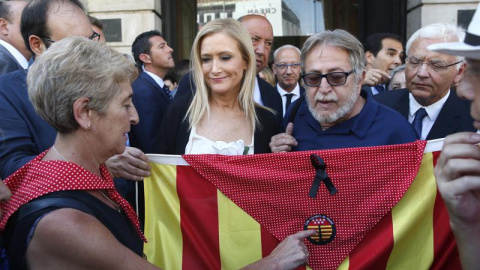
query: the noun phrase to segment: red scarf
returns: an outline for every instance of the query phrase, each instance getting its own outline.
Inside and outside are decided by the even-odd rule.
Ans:
[[[0,204],[1,209],[3,214],[0,220],[0,231],[4,230],[8,220],[20,207],[34,199],[47,194],[58,191],[73,190],[107,190],[109,197],[122,208],[134,227],[141,239],[146,243],[146,239],[141,230],[138,218],[134,210],[129,204],[115,189],[113,179],[105,165],[100,166],[101,177],[73,163],[56,160],[41,161],[49,150],[46,150],[3,181],[12,192],[12,196],[10,200]]]

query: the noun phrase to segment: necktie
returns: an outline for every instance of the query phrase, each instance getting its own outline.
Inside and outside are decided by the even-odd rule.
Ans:
[[[164,84],[163,88],[162,88],[165,92],[169,99],[170,100],[174,99],[173,98],[173,97],[170,90],[168,86]]]
[[[289,106],[290,106],[292,99],[292,97],[295,95],[290,93],[288,94],[283,95],[286,97],[286,101],[285,112],[287,111]]]
[[[425,116],[427,116],[427,112],[426,112],[425,108],[419,108],[415,114],[415,117],[412,123],[413,126],[417,133],[419,137],[420,138],[421,138],[422,132],[422,123]]]
[[[380,85],[376,85],[374,86],[375,88],[378,92],[379,93],[381,93],[385,91],[385,90],[384,86],[379,84]]]

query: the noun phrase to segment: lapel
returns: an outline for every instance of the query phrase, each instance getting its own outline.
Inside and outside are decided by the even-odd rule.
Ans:
[[[170,100],[169,98],[163,89],[157,83],[153,78],[146,73],[142,71],[139,76],[141,78],[148,84],[152,87],[157,90],[157,91],[162,97],[164,99],[170,102]]]
[[[305,88],[300,85],[299,84],[300,88],[300,96],[305,96],[305,92],[306,92]]]
[[[7,57],[9,57],[11,63],[14,64],[12,63],[16,64],[17,68],[20,70],[24,70],[24,69],[16,59],[8,50],[8,49],[4,47],[4,46],[0,44],[0,51],[4,53]]]
[[[459,126],[461,125],[461,121],[462,114],[458,107],[458,101],[459,99],[454,91],[450,91],[450,95],[442,108],[435,122],[426,139],[429,140],[438,138],[442,138],[459,130]]]
[[[400,90],[394,90],[397,91],[402,91],[402,92],[397,101],[393,106],[393,109],[397,111],[402,115],[408,120],[409,108],[409,91],[405,89],[403,90],[404,89]]]

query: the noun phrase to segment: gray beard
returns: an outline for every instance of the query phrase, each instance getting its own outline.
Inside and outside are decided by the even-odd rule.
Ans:
[[[320,123],[337,123],[339,119],[343,118],[352,112],[354,106],[359,97],[356,92],[358,86],[354,86],[354,88],[349,98],[345,104],[338,108],[338,110],[331,114],[325,116],[320,112],[315,109],[315,101],[322,101],[337,102],[338,98],[336,95],[332,94],[326,96],[321,94],[317,92],[317,93],[313,101],[309,100],[308,95],[307,96],[307,102],[309,110],[314,118]]]

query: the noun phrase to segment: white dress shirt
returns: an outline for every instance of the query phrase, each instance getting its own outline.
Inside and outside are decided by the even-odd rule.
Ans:
[[[283,117],[285,115],[286,111],[286,105],[287,99],[286,94],[293,94],[291,102],[291,104],[300,97],[300,88],[298,82],[296,85],[294,89],[290,92],[285,91],[281,86],[277,83],[276,87],[278,92],[282,98],[283,113]]]
[[[163,79],[158,76],[155,74],[146,70],[142,64],[142,70],[151,77],[152,77],[153,80],[162,88],[163,88],[165,84],[164,83]]]
[[[20,65],[25,69],[29,68],[28,67],[28,60],[14,47],[10,44],[2,40],[0,40],[0,44],[6,48],[13,56]]]
[[[415,114],[419,108],[424,107],[428,115],[423,119],[422,124],[422,133],[420,139],[425,140],[437,118],[440,112],[448,98],[450,94],[450,89],[449,92],[441,99],[433,104],[425,107],[421,105],[416,101],[411,93],[409,93],[409,113],[408,120],[411,124],[414,121]]]
[[[254,93],[253,97],[255,102],[263,106],[264,105],[262,100],[261,97],[260,89],[259,86],[258,79],[256,76],[255,83]]]

